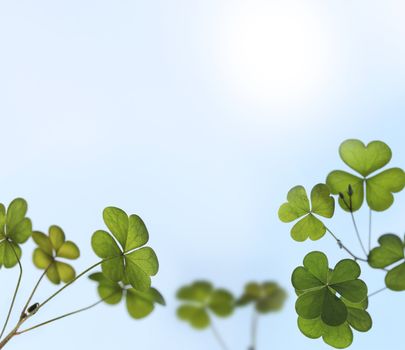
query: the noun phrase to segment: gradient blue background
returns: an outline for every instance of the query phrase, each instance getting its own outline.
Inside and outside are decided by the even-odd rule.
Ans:
[[[222,55],[221,29],[231,11],[241,5],[267,9],[263,1],[186,0],[158,1],[1,1],[0,6],[0,55],[1,201],[6,204],[16,196],[26,197],[35,229],[46,230],[50,224],[59,224],[82,249],[82,257],[75,265],[78,271],[97,261],[89,245],[92,232],[102,227],[101,210],[108,205],[115,205],[142,216],[150,230],[150,243],[159,255],[161,269],[153,284],[164,292],[169,306],[158,309],[145,321],[134,321],[127,316],[124,305],[113,307],[104,306],[13,339],[8,349],[104,349],[119,348],[150,349],[217,349],[210,331],[196,332],[175,318],[176,301],[174,295],[178,286],[198,278],[207,278],[224,287],[240,292],[245,281],[274,279],[289,290],[290,297],[283,311],[260,320],[259,349],[329,349],[321,341],[304,338],[295,325],[294,293],[290,285],[290,273],[308,251],[318,249],[327,251],[332,264],[346,256],[328,236],[317,242],[296,243],[289,236],[289,226],[278,222],[277,211],[290,187],[297,184],[309,186],[322,181],[330,170],[343,167],[336,150],[343,139],[357,137],[367,142],[377,138],[386,141],[394,151],[392,164],[404,167],[405,59],[405,4],[401,1],[300,1],[306,12],[315,18],[325,41],[315,42],[316,50],[327,54],[320,79],[305,100],[285,92],[281,102],[270,94],[257,100],[243,81],[224,72],[230,56]],[[374,320],[373,330],[366,334],[356,333],[353,349],[397,348],[403,344],[404,295],[387,292],[372,297],[369,310]],[[93,302],[97,297],[94,284],[83,279],[49,304],[37,318],[42,320]],[[247,349],[250,311],[238,311],[235,317],[217,323],[232,349]],[[405,195],[399,193],[391,210],[374,216],[374,236],[388,231],[401,234],[405,226]],[[340,212],[330,224],[346,243],[360,253],[349,218]],[[1,314],[3,318],[18,273],[16,268],[0,274]],[[30,266],[32,243],[26,243],[23,261],[26,270],[19,306],[41,272]],[[365,277],[372,291],[383,287],[383,273],[367,270]],[[44,282],[38,293],[38,302],[49,295],[55,288]],[[358,221],[364,233],[367,225],[367,212],[361,212]],[[297,2],[287,1],[293,12]]]

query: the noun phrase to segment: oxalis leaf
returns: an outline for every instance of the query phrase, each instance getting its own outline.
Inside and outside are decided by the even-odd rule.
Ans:
[[[116,282],[126,280],[136,289],[140,291],[148,291],[151,285],[151,277],[157,274],[159,265],[156,255],[152,248],[143,246],[148,242],[149,237],[148,232],[144,223],[140,217],[134,214],[129,216],[121,209],[114,207],[106,207],[103,212],[103,218],[106,225],[112,234],[103,230],[98,230],[93,234],[91,242],[93,250],[101,258],[105,260],[102,263],[102,270],[106,277]]]
[[[21,257],[22,253],[19,245],[26,242],[32,234],[32,224],[30,219],[26,217],[27,210],[28,206],[25,200],[21,198],[16,198],[11,202],[6,210],[5,206],[0,203],[0,267],[3,266],[7,268],[11,268],[17,265],[18,261]]]
[[[280,287],[277,283],[273,282],[266,282],[259,284],[260,283],[251,282],[246,285],[243,295],[236,301],[236,306],[244,306],[253,303],[257,312],[263,314],[275,311],[279,311],[283,306],[286,299],[287,295],[284,289]]]
[[[372,320],[366,309],[368,305],[367,299],[358,304],[349,302],[342,297],[342,301],[347,305],[348,315],[347,320],[342,324],[338,326],[330,326],[324,323],[320,317],[313,319],[305,319],[299,316],[298,319],[298,326],[301,332],[306,336],[312,339],[316,339],[322,337],[325,343],[336,348],[340,349],[349,347],[353,341],[353,329],[354,329],[360,332],[366,332],[372,328]]]
[[[177,314],[180,319],[189,323],[194,329],[206,329],[211,323],[210,312],[220,317],[225,317],[229,316],[234,312],[235,302],[233,295],[228,291],[224,289],[215,289],[210,282],[204,281],[197,281],[192,284],[181,288],[177,291],[177,298],[185,303],[178,307]]]
[[[156,304],[165,305],[165,301],[163,297],[157,289],[151,287],[147,291],[141,292],[135,289],[126,281],[120,282],[112,281],[101,272],[97,272],[90,275],[89,278],[94,281],[98,282],[98,288],[97,286],[98,293],[105,303],[112,305],[120,303],[123,298],[125,298],[127,311],[132,318],[137,319],[142,319],[149,315],[154,309]]]
[[[62,282],[67,283],[75,279],[76,273],[73,267],[57,258],[63,258],[72,260],[77,259],[80,255],[80,250],[74,242],[70,241],[66,241],[64,232],[59,226],[54,225],[49,228],[47,235],[39,231],[34,231],[32,237],[37,246],[33,253],[33,263],[37,268],[46,270],[46,274],[51,283],[58,284]]]
[[[326,183],[330,188],[333,194],[340,194],[343,196],[339,200],[340,206],[347,211],[356,211],[361,207],[364,200],[364,192],[366,192],[366,198],[368,206],[373,210],[378,211],[383,211],[387,209],[392,205],[394,198],[392,193],[396,193],[402,190],[405,185],[405,174],[403,170],[399,168],[390,168],[370,177],[375,171],[382,168],[391,160],[392,154],[391,150],[384,142],[378,141],[372,141],[366,146],[359,140],[352,139],[344,141],[340,146],[339,151],[341,159],[351,168],[357,172],[360,176],[349,173],[345,171],[337,170],[333,171],[327,176]],[[352,193],[347,193],[350,185]]]
[[[313,319],[320,318],[326,325],[335,327],[343,324],[347,321],[348,315],[348,309],[342,298],[352,303],[361,303],[367,296],[367,286],[362,280],[358,279],[361,272],[359,265],[353,260],[345,259],[338,262],[333,270],[329,269],[327,256],[321,252],[315,251],[306,255],[303,262],[303,266],[298,267],[293,271],[292,278],[292,283],[294,287],[299,293],[295,306],[297,314],[304,319]]]
[[[328,187],[324,184],[316,184],[311,191],[311,203],[310,203],[304,187],[300,186],[293,187],[288,193],[287,198],[287,202],[280,206],[278,213],[280,220],[287,223],[300,218],[291,229],[291,235],[294,240],[299,241],[305,241],[308,237],[312,240],[318,240],[325,234],[326,229],[323,223],[314,214],[331,219],[334,213],[334,199],[330,194]]]
[[[385,281],[387,287],[394,291],[405,291],[405,236],[403,241],[400,237],[393,234],[384,234],[378,240],[380,246],[372,249],[368,257],[369,265],[374,268],[385,268],[394,264],[401,261],[403,262],[394,267],[386,274]]]

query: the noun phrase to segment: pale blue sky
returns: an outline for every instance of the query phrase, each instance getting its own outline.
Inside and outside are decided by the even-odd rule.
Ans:
[[[175,349],[217,349],[210,332],[196,332],[175,319],[175,289],[197,278],[209,278],[218,285],[239,292],[246,281],[274,279],[288,289],[290,297],[283,311],[260,321],[259,349],[329,349],[319,340],[312,341],[302,336],[295,325],[294,297],[289,275],[309,250],[326,250],[333,263],[345,256],[327,236],[319,242],[295,243],[289,236],[289,225],[279,223],[276,212],[290,187],[299,183],[309,187],[323,180],[329,171],[343,166],[337,155],[338,144],[346,138],[379,139],[388,142],[394,151],[393,164],[404,167],[405,61],[405,6],[402,1],[261,1],[257,0],[41,1],[1,1],[0,6],[0,107],[2,159],[0,202],[7,203],[17,195],[28,199],[35,229],[46,230],[50,224],[58,224],[82,247],[82,257],[75,265],[79,271],[97,260],[89,245],[92,232],[102,227],[101,210],[111,204],[142,216],[150,230],[150,242],[159,256],[161,268],[153,283],[166,295],[168,307],[158,309],[145,321],[134,321],[127,316],[123,305],[114,308],[103,306],[12,340],[8,349],[98,348]],[[402,343],[404,294],[386,293],[374,297],[369,304],[375,327],[367,334],[356,333],[353,349],[395,348]],[[43,320],[95,301],[95,286],[84,279],[53,301],[37,318]],[[247,348],[250,311],[240,311],[230,320],[216,322],[233,350]],[[405,195],[399,194],[390,212],[375,215],[374,233],[403,232]],[[339,213],[331,225],[354,250],[359,251],[349,219]],[[27,242],[23,262],[26,267],[20,303],[40,273],[30,266],[32,244]],[[5,314],[7,300],[17,276],[17,269],[1,273],[1,315]],[[371,291],[384,285],[381,271],[365,272]],[[39,302],[55,288],[44,282],[38,294]],[[365,212],[359,224],[366,228]]]

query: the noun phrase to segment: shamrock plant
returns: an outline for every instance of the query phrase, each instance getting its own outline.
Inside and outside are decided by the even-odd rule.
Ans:
[[[314,240],[322,238],[327,231],[339,246],[349,254],[350,259],[339,260],[333,269],[329,267],[328,258],[324,253],[317,251],[310,252],[304,257],[303,265],[296,268],[292,274],[292,284],[297,294],[295,308],[298,315],[298,327],[304,335],[313,339],[322,337],[324,342],[336,348],[346,348],[353,343],[353,329],[363,333],[369,331],[372,326],[371,317],[367,311],[368,298],[386,289],[397,291],[405,291],[405,242],[399,236],[392,234],[384,234],[378,240],[379,246],[371,250],[372,222],[372,211],[386,211],[394,202],[393,194],[401,191],[405,185],[405,172],[397,167],[387,169],[375,174],[391,160],[392,152],[386,144],[380,141],[374,141],[365,146],[360,140],[347,140],[340,145],[339,153],[344,163],[359,174],[355,175],[345,171],[335,170],[329,173],[324,184],[318,184],[311,190],[311,207],[304,188],[296,185],[288,192],[287,202],[281,205],[278,213],[281,221],[290,222],[302,217],[291,229],[291,237],[297,241],[305,241],[308,237]],[[359,244],[365,257],[358,256],[341,241],[324,222],[315,217],[314,213],[329,219],[334,215],[334,199],[331,195],[337,195],[340,207],[350,215]],[[360,279],[361,270],[358,262],[362,262],[373,268],[386,271],[385,287],[369,295],[366,283]],[[364,193],[369,211],[368,250],[366,249],[355,218],[354,213],[361,208],[364,201]]]
[[[255,283],[249,283],[245,286],[245,290],[239,298],[235,298],[231,292],[225,289],[220,288],[216,289],[209,281],[197,281],[189,285],[181,287],[177,293],[177,298],[181,301],[181,305],[177,308],[177,316],[183,321],[189,323],[191,327],[200,330],[210,327],[215,337],[222,349],[228,349],[228,347],[214,324],[213,316],[224,318],[231,316],[236,308],[245,306],[249,304],[254,304],[251,326],[251,344],[249,348],[251,350],[257,349],[256,345],[258,318],[259,314],[264,314],[280,310],[282,307],[286,298],[286,292],[274,282],[265,282],[261,284]]]
[[[33,257],[33,263],[37,268],[46,270],[46,274],[49,280],[54,284],[67,283],[72,281],[76,275],[74,268],[70,265],[55,258],[76,259],[80,257],[80,250],[74,242],[65,240],[65,235],[63,231],[60,227],[54,225],[49,228],[48,236],[39,231],[34,231],[32,235],[33,240],[39,246],[34,250]]]
[[[155,252],[149,247],[142,247],[148,242],[149,238],[148,232],[145,225],[140,217],[136,215],[132,215],[128,216],[123,210],[113,207],[109,207],[103,210],[103,218],[106,225],[113,235],[103,230],[99,230],[94,233],[92,237],[92,246],[94,251],[100,258],[104,259],[101,264],[102,270],[106,277],[114,281],[122,281],[125,277],[134,288],[143,291],[147,291],[151,285],[151,280],[150,276],[154,276],[158,271],[158,262]]]
[[[348,308],[344,301],[356,304],[363,302],[367,297],[367,285],[361,280],[357,278],[360,276],[360,266],[353,260],[349,259],[345,259],[338,262],[333,270],[328,267],[328,260],[325,254],[315,251],[306,255],[303,262],[303,266],[297,267],[292,274],[292,283],[298,294],[299,295],[295,305],[297,313],[301,318],[306,320],[319,319],[324,324],[328,326],[339,326],[345,323],[348,318]]]
[[[27,204],[25,200],[21,198],[16,198],[11,202],[6,210],[4,205],[0,203],[0,267],[11,268],[17,265],[22,254],[20,245],[26,242],[30,237],[32,233],[32,224],[30,219],[26,217],[27,209]]]
[[[291,229],[291,235],[294,240],[299,241],[305,241],[308,237],[312,240],[317,240],[324,236],[326,230],[321,220],[320,220],[313,214],[315,214],[328,218],[332,218],[334,211],[334,199],[330,196],[330,192],[327,186],[323,184],[318,184],[311,190],[311,205],[304,187],[302,186],[296,186],[289,191],[287,197],[287,202],[282,205],[279,210],[279,217],[284,222],[290,222],[295,220],[301,218]]]
[[[302,333],[311,338],[317,338],[322,337],[326,344],[339,348],[349,347],[353,340],[353,329],[362,332],[368,331],[372,325],[371,317],[365,310],[368,304],[366,284],[358,278],[360,274],[360,267],[354,260],[346,259],[340,261],[333,270],[328,267],[328,261],[325,254],[316,251],[310,253],[304,258],[303,265],[295,269],[292,275],[292,283],[298,295],[296,303],[296,309],[298,316],[298,326]]]
[[[270,312],[277,311],[281,310],[282,307],[286,298],[286,293],[277,283],[273,282],[265,282],[261,283],[251,282],[246,285],[244,291],[241,297],[237,300],[236,305],[242,307],[247,305],[252,304],[257,313],[262,314],[266,314]]]
[[[30,219],[26,218],[27,204],[24,199],[18,198],[11,202],[6,211],[4,204],[0,204],[0,267],[12,268],[18,264],[19,270],[19,275],[14,293],[0,335],[0,349],[4,348],[13,337],[33,330],[55,321],[90,309],[103,302],[109,304],[118,304],[125,296],[126,304],[129,315],[136,319],[144,318],[152,312],[155,304],[166,305],[163,297],[156,289],[151,287],[151,279],[158,271],[158,260],[152,248],[143,246],[147,243],[149,236],[145,225],[140,217],[136,215],[128,215],[119,208],[111,207],[106,208],[103,213],[104,220],[111,233],[101,230],[96,231],[92,237],[91,243],[95,253],[101,259],[77,275],[73,266],[67,263],[65,259],[74,260],[80,257],[80,250],[75,243],[65,238],[65,234],[59,226],[51,225],[47,234],[37,231],[32,232],[32,225]],[[98,283],[98,293],[101,299],[90,305],[56,317],[21,330],[22,325],[29,320],[61,292],[90,271],[101,265],[102,272],[93,273],[90,278]],[[34,265],[43,271],[22,308],[17,314],[18,322],[6,333],[8,323],[13,312],[23,273],[21,244],[26,242],[31,236],[36,246],[32,255]],[[31,303],[40,284],[45,276],[55,285],[64,284],[42,302]]]
[[[353,329],[360,332],[366,332],[372,328],[372,321],[370,316],[366,310],[368,305],[367,299],[361,303],[356,304],[349,302],[343,298],[342,299],[347,308],[347,320],[339,326],[330,326],[327,324],[319,317],[312,319],[306,319],[300,316],[298,318],[298,326],[301,332],[309,338],[316,339],[322,337],[323,341],[329,345],[338,348],[345,348],[351,345],[353,341]]]
[[[366,194],[366,200],[370,210],[383,211],[389,208],[392,204],[394,200],[393,194],[402,190],[405,185],[405,176],[403,170],[397,167],[388,169],[376,174],[374,173],[389,163],[392,157],[391,149],[384,142],[378,141],[372,141],[366,146],[360,140],[347,140],[340,145],[339,152],[341,159],[352,169],[359,174],[354,175],[345,171],[337,170],[331,172],[326,179],[326,183],[333,194],[337,194],[342,193],[339,203],[342,208],[347,211],[357,211],[362,206],[364,199],[364,191]],[[350,196],[347,191],[349,184],[353,190]]]
[[[253,350],[257,349],[257,335],[259,316],[267,314],[281,310],[287,297],[286,291],[276,283],[271,281],[261,283],[251,282],[246,284],[243,293],[236,302],[236,306],[241,307],[248,305],[253,305],[253,311],[251,323],[251,344],[248,350]]]
[[[210,315],[210,312],[220,317],[225,317],[229,316],[234,312],[235,302],[233,295],[225,289],[214,289],[210,282],[202,281],[196,281],[192,285],[183,287],[178,291],[177,296],[178,299],[185,303],[178,308],[177,313],[179,318],[190,323],[194,328],[201,329],[207,328],[212,323]]]

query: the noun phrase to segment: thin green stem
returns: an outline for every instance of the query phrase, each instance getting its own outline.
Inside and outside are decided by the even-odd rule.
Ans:
[[[9,321],[11,313],[13,309],[15,301],[21,282],[23,271],[21,263],[17,253],[14,248],[12,243],[11,243],[7,240],[6,244],[9,244],[13,251],[17,259],[19,267],[19,275],[16,287],[13,296],[12,301],[9,308],[7,316],[0,335],[0,339],[1,339],[4,333]]]
[[[372,210],[370,207],[369,212],[369,238],[368,242],[369,254],[371,250],[371,246],[372,230]]]
[[[357,225],[354,215],[352,211],[350,211],[351,216],[353,224],[358,240],[363,251],[366,257],[368,256],[367,252],[362,241]]]
[[[210,326],[215,338],[220,346],[223,350],[228,350],[228,348],[224,340],[221,336],[219,332],[215,326],[212,320],[211,319],[211,324]]]
[[[35,329],[53,322],[64,318],[75,314],[83,312],[92,308],[96,306],[108,298],[104,298],[86,307],[81,308],[77,310],[67,313],[49,320],[20,331],[16,331],[14,335],[19,335]]]
[[[30,303],[40,283],[46,274],[49,268],[52,264],[52,262],[44,271],[41,275],[34,287],[27,301],[26,302],[22,311],[22,314],[24,314],[29,306]]]
[[[66,288],[76,281],[85,274],[102,263],[102,262],[106,260],[102,260],[92,265],[88,268],[86,269],[78,275],[71,281],[66,284],[54,293],[43,302],[40,304],[37,310],[38,310],[48,303],[51,300],[64,290]]]
[[[352,196],[349,191],[349,205],[344,198],[344,196],[341,196],[343,202],[349,211],[351,216],[352,221],[355,231],[357,238],[364,253],[366,257],[368,256],[367,252],[362,241],[361,236],[359,232],[355,218],[353,213],[352,200]],[[351,187],[349,186],[350,191],[351,191]]]
[[[354,260],[360,260],[358,261],[368,262],[367,259],[361,258],[352,253],[342,242],[329,228],[325,226],[326,229],[336,241],[337,243],[340,248],[345,250],[349,255],[351,255]]]
[[[256,350],[257,344],[257,336],[258,326],[259,316],[255,308],[253,308],[253,312],[251,322],[251,344],[249,348],[249,350]]]
[[[384,287],[380,289],[376,291],[375,291],[368,295],[368,299],[369,298],[386,290],[387,288],[388,287]]]
[[[21,319],[19,321],[9,334],[1,340],[0,345],[0,349],[3,349],[6,344],[15,336],[18,329],[24,321],[25,320]]]

